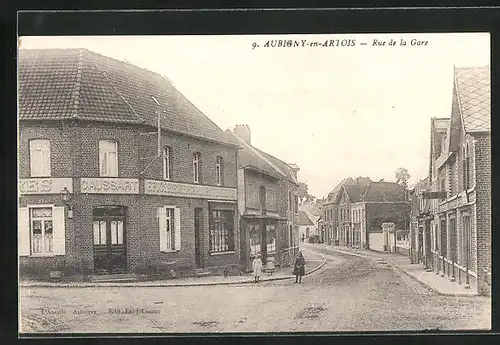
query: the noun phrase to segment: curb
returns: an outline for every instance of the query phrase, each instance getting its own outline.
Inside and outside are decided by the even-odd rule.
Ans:
[[[36,283],[32,284],[28,283],[19,283],[19,287],[29,288],[32,287],[69,288],[77,288],[100,287],[175,287],[198,286],[232,285],[253,283],[252,278],[247,280],[241,281],[216,282],[176,284],[151,284],[145,285],[133,283],[87,283],[83,284],[79,283]],[[284,280],[295,278],[295,275],[286,275],[284,276],[272,277],[261,279],[261,282]],[[304,274],[309,275],[320,269],[326,264],[327,260],[323,254],[317,253],[323,257],[323,261],[316,267]]]
[[[443,292],[436,288],[431,285],[419,277],[410,272],[406,271],[397,264],[391,260],[387,258],[380,256],[374,256],[364,255],[336,249],[333,249],[334,251],[349,255],[360,257],[376,259],[382,259],[389,263],[392,267],[397,269],[399,271],[404,273],[418,282],[425,287],[439,295],[445,296],[460,297],[472,297],[477,296],[477,294],[455,293]]]

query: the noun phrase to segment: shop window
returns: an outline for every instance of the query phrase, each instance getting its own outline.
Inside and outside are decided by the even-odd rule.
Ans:
[[[250,248],[251,256],[255,256],[262,251],[260,247],[261,243],[261,238],[259,230],[260,229],[258,224],[250,224],[249,223],[248,228],[250,239]]]
[[[210,253],[223,252],[230,251],[234,251],[234,211],[213,210],[211,213],[210,226],[210,230],[209,243]]]
[[[172,206],[165,206],[159,208],[159,221],[160,243],[160,251],[164,252],[175,251],[179,251],[181,246],[180,212],[179,208]]]
[[[193,154],[193,179],[194,183],[200,183],[201,180],[200,175],[200,168],[201,154],[197,152]]]
[[[109,177],[118,177],[118,151],[117,142],[114,140],[99,140],[99,162],[100,176]]]
[[[30,177],[51,177],[51,155],[50,140],[44,139],[36,139],[34,140],[30,140],[29,144],[30,154]]]
[[[216,159],[216,177],[217,185],[223,185],[223,158],[219,156]]]
[[[272,224],[273,225],[267,225],[266,228],[267,250],[267,254],[276,252],[276,225]]]
[[[165,147],[163,151],[163,179],[166,180],[170,180],[171,178],[171,174],[172,170],[171,168],[172,158],[171,160],[172,151],[170,147]]]

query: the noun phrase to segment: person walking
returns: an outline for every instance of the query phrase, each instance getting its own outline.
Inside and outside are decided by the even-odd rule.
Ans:
[[[260,276],[262,268],[261,254],[259,252],[255,258],[252,263],[253,273],[255,281],[254,282],[256,283],[260,281]]]
[[[295,261],[293,274],[297,277],[295,283],[301,283],[302,276],[306,275],[305,274],[305,259],[303,256],[302,252],[300,251]]]

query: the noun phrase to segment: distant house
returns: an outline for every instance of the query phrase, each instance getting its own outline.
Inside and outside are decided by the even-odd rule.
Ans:
[[[290,257],[281,253],[291,251],[295,255],[299,240],[299,223],[297,166],[291,166],[251,145],[251,135],[250,128],[246,125],[237,125],[233,131],[226,130],[226,138],[241,147],[238,153],[237,171],[238,189],[238,208],[240,216],[240,229],[241,233],[240,252],[240,267],[245,271],[251,270],[251,264],[254,257],[260,253],[264,262],[270,257],[274,257],[277,265],[287,265],[283,258]]]
[[[320,217],[321,211],[316,201],[311,203],[304,203],[299,205],[299,239],[306,238],[304,239],[314,238],[319,236],[318,227],[318,221]]]

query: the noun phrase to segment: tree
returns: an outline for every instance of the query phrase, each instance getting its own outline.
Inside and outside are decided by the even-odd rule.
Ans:
[[[299,198],[301,201],[301,202],[307,198],[308,196],[308,188],[307,184],[303,182],[299,182],[299,186],[298,193]]]
[[[409,174],[407,169],[405,168],[398,168],[396,171],[395,175],[396,177],[396,182],[402,186],[406,188],[407,188],[408,184],[408,181],[410,177],[410,174]]]

